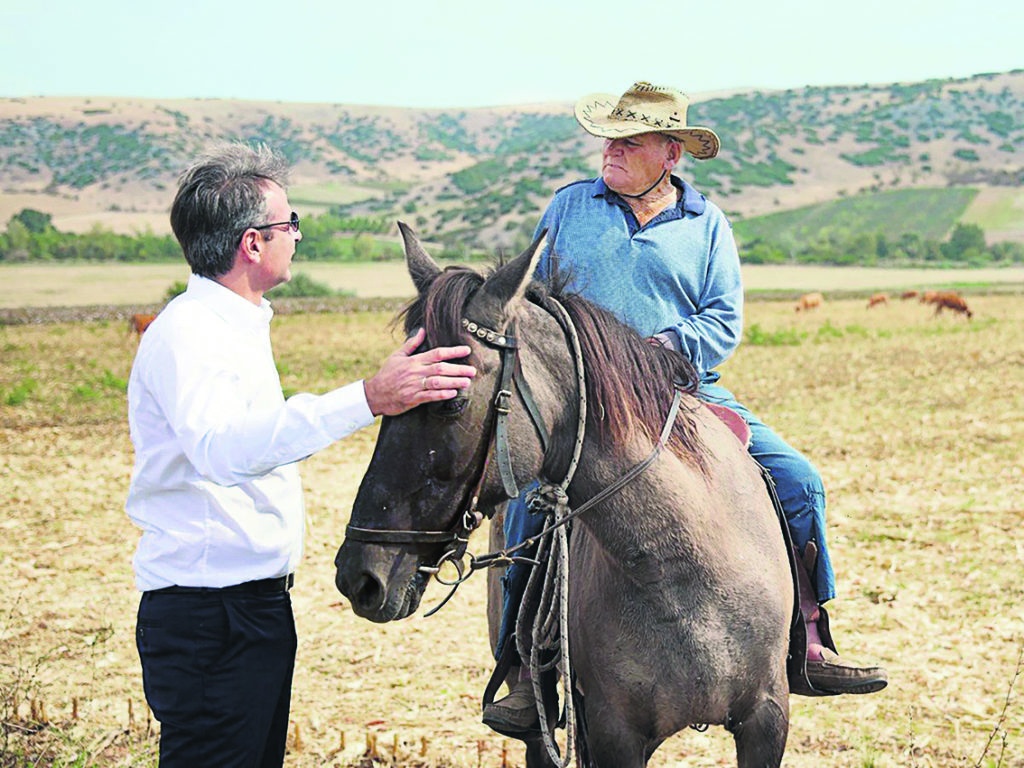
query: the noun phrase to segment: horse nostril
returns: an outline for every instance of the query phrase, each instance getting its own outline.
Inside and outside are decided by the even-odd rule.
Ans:
[[[385,601],[385,590],[379,580],[369,573],[363,572],[356,580],[352,591],[349,596],[354,606],[366,612],[377,611],[382,607]]]

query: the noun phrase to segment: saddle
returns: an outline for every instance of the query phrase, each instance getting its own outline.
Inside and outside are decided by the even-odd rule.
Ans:
[[[749,448],[751,437],[751,429],[744,419],[737,413],[731,409],[725,406],[707,402],[708,401],[699,401],[720,419],[740,441],[745,448]]]

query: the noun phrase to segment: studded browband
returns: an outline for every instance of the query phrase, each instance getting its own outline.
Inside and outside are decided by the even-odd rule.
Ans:
[[[464,317],[461,322],[462,326],[471,334],[475,336],[479,339],[493,346],[510,349],[515,349],[517,346],[517,342],[514,336],[493,330],[470,320]]]

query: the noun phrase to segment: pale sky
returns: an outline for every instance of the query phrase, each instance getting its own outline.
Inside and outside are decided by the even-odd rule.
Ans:
[[[590,92],[622,93],[637,79],[674,87],[692,94],[735,88],[791,88],[813,85],[881,83],[967,76],[1024,67],[1024,3],[1019,0],[816,0],[812,2],[748,0],[618,0],[519,0],[505,4],[478,0],[205,0],[0,0],[0,97],[39,95],[169,98],[219,98],[434,107],[464,107],[574,101]]]

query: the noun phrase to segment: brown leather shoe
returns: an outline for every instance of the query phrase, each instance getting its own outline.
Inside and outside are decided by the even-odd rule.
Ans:
[[[514,737],[529,733],[539,728],[539,718],[531,680],[519,680],[508,695],[486,706],[483,711],[482,722],[498,733]]]
[[[879,666],[861,667],[843,659],[837,654],[826,648],[822,651],[823,659],[819,661],[807,659],[806,664],[807,676],[810,683],[821,692],[829,694],[864,694],[878,692],[887,686],[888,678],[886,670]]]

